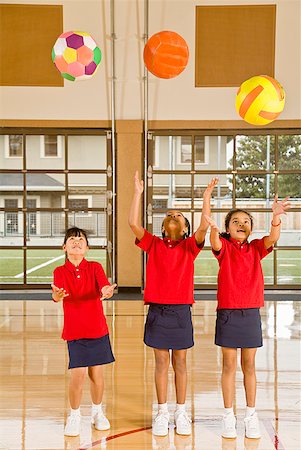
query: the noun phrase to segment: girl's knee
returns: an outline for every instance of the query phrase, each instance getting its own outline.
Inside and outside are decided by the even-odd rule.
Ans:
[[[255,362],[252,358],[252,360],[243,360],[241,366],[242,366],[242,370],[244,374],[251,375],[255,374]]]
[[[224,358],[223,361],[223,372],[231,373],[236,372],[237,366],[237,360],[233,358]]]

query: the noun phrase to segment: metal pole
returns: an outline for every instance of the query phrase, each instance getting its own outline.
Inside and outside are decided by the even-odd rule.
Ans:
[[[112,135],[112,200],[112,265],[112,282],[114,283],[116,280],[115,266],[116,260],[116,247],[115,249],[116,241],[116,147],[115,124],[115,79],[116,81],[115,72],[115,42],[116,38],[115,31],[115,25],[114,21],[115,15],[115,4],[114,0],[110,0],[110,5],[111,37],[111,113]]]
[[[147,216],[146,212],[147,204],[147,182],[148,176],[147,178],[148,148],[148,70],[144,65],[144,78],[143,76],[144,84],[144,118],[143,116],[144,122],[144,148],[145,152],[144,159],[144,183],[145,187],[144,192],[144,208],[143,217],[144,229],[147,225]],[[149,9],[149,0],[144,0],[144,31],[143,40],[145,45],[148,39],[148,31]]]

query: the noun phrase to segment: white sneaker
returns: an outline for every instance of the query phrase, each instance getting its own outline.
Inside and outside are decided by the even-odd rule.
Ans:
[[[67,422],[65,427],[64,434],[66,436],[70,436],[74,437],[79,435],[80,433],[80,428],[81,416],[79,415],[72,415],[67,418]]]
[[[167,412],[159,412],[156,417],[153,424],[152,433],[157,436],[164,436],[168,435],[169,423],[169,413]]]
[[[104,414],[102,410],[99,410],[95,415],[91,417],[91,424],[94,425],[95,429],[100,431],[104,431],[110,429],[110,423],[109,421]]]
[[[258,439],[261,437],[261,433],[260,428],[258,417],[256,411],[255,413],[248,417],[244,417],[245,431],[245,436],[248,438]]]
[[[186,411],[177,411],[176,410],[175,415],[176,433],[180,435],[190,435],[192,431],[191,426],[191,421]]]
[[[222,437],[227,438],[235,438],[237,437],[236,424],[236,417],[231,413],[223,415],[222,422]]]

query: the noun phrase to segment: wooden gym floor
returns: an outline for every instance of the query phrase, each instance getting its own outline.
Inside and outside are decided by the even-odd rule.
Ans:
[[[264,346],[257,352],[257,376],[258,382],[257,405],[263,437],[259,440],[245,439],[243,435],[243,420],[245,404],[241,370],[237,371],[237,389],[235,406],[238,419],[238,438],[234,440],[220,438],[220,419],[223,409],[220,384],[221,362],[221,351],[214,345],[215,301],[198,301],[193,308],[195,339],[195,347],[188,352],[189,382],[187,400],[187,406],[193,420],[193,433],[191,437],[177,436],[171,422],[169,435],[165,438],[154,438],[151,433],[151,421],[156,412],[156,398],[153,380],[154,363],[152,350],[143,345],[143,328],[146,309],[141,301],[106,301],[105,306],[116,363],[106,366],[105,373],[106,384],[104,402],[112,428],[107,432],[98,432],[91,429],[89,421],[90,405],[88,382],[86,383],[82,404],[83,417],[80,438],[65,438],[63,433],[64,425],[68,411],[68,378],[66,345],[60,338],[63,321],[61,306],[50,301],[0,301],[0,335],[1,343],[0,366],[0,449],[5,450],[117,449],[132,450],[170,449],[177,450],[244,450],[301,450],[299,417],[300,413],[300,321],[301,301],[267,301],[262,311]],[[169,404],[172,419],[175,406],[175,397],[172,371],[170,371]]]

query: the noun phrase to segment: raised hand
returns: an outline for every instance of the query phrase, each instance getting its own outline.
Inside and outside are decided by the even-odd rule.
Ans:
[[[219,232],[220,232],[219,228],[215,221],[209,216],[208,215],[204,215],[204,216],[206,220],[209,224],[211,228]]]
[[[102,300],[107,298],[111,298],[113,296],[114,290],[117,285],[118,284],[113,284],[111,285],[107,285],[105,286],[101,289],[102,295],[100,299]]]
[[[143,192],[144,188],[144,184],[143,180],[139,180],[138,171],[137,172],[136,170],[134,179],[135,185],[135,193],[139,194],[140,196]]]
[[[275,195],[273,205],[272,203],[272,207],[273,215],[275,216],[283,214],[286,214],[287,212],[291,207],[291,203],[288,201],[289,197],[287,197],[284,199],[279,201],[278,199],[278,195]]]
[[[61,301],[61,300],[69,295],[63,288],[59,288],[52,284],[51,287],[52,287],[53,295],[53,300],[57,302]]]
[[[219,182],[219,178],[214,176],[208,184],[203,194],[203,198],[205,196],[211,196],[212,193],[215,187],[218,183]]]

